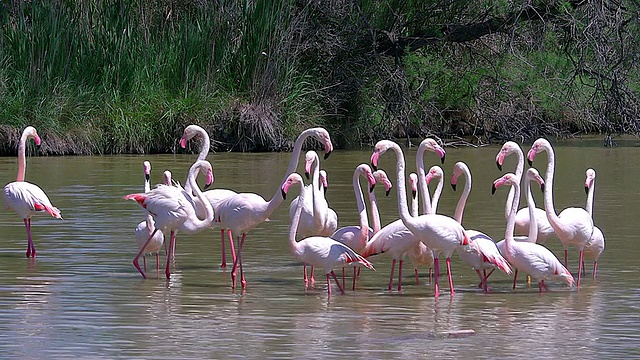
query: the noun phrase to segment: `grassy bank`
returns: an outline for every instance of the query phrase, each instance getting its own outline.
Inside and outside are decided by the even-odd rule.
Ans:
[[[593,132],[609,135],[638,132],[638,70],[626,62],[615,80],[594,75],[594,66],[576,71],[576,59],[598,59],[598,47],[585,47],[579,37],[567,45],[563,23],[523,24],[516,34],[495,33],[465,42],[436,41],[424,47],[398,55],[378,50],[384,36],[423,31],[427,25],[449,22],[433,2],[319,2],[303,3],[294,1],[150,2],[125,1],[114,4],[90,0],[75,2],[1,2],[0,10],[0,154],[14,153],[16,136],[25,125],[35,125],[46,140],[41,152],[52,154],[149,153],[174,151],[183,128],[190,123],[200,124],[211,133],[217,150],[258,151],[285,149],[301,130],[314,124],[328,127],[338,147],[367,145],[380,138],[417,136],[462,137],[482,142]],[[459,18],[477,19],[479,14],[501,16],[511,8],[484,9],[470,1]],[[593,17],[576,11],[574,20],[577,27]],[[634,54],[635,42],[624,48]]]

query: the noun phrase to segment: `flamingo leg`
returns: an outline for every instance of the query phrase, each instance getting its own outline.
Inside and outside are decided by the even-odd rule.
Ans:
[[[416,268],[414,269],[415,273],[416,285],[419,285],[420,284],[419,280],[419,276],[418,269]]]
[[[305,286],[307,289],[309,280],[307,274],[307,266],[305,262],[303,265],[303,278]]]
[[[597,265],[598,265],[597,261],[594,261],[593,273],[593,277],[594,281],[596,279],[597,269]]]
[[[447,271],[450,289],[450,295],[452,296],[455,294],[453,282],[451,269],[450,262],[451,262],[450,257],[447,257],[446,259]]]
[[[167,254],[165,273],[167,279],[170,279],[170,274],[171,274],[170,270],[171,260],[175,259],[174,251],[175,253],[175,242],[176,236],[175,231],[171,231],[169,249],[169,254]],[[146,243],[145,246],[146,248]]]
[[[232,260],[235,264],[236,258],[236,252],[233,238],[232,233],[230,229],[228,229],[228,237],[229,241],[230,251],[232,255]]]
[[[220,267],[222,268],[226,268],[227,264],[226,263],[225,242],[226,241],[225,237],[225,233],[224,229],[222,229],[220,230],[221,240],[221,263]]]
[[[236,288],[236,280],[237,268],[239,267],[240,270],[241,286],[243,290],[246,289],[246,281],[244,277],[242,262],[241,254],[244,243],[246,236],[244,232],[239,241],[238,247],[236,250],[236,254],[232,270],[232,288]]]
[[[392,289],[393,283],[393,279],[394,271],[396,263],[396,261],[395,257],[392,261],[391,271],[389,281],[388,290],[391,291]]]
[[[342,295],[346,294],[345,293],[344,289],[341,285],[337,278],[336,274],[332,271],[330,273],[334,279]]]
[[[568,265],[568,251],[566,248],[564,251],[564,264],[568,271],[569,268]]]
[[[358,268],[355,266],[354,265],[353,278],[352,291],[355,291],[356,289],[357,272]]]
[[[518,269],[515,269],[514,275],[513,288],[511,289],[515,290],[516,288],[516,284],[518,272]]]
[[[547,286],[544,282],[544,280],[541,280],[538,284],[539,290],[539,294],[541,294],[543,289],[547,292],[549,292],[549,288]]]
[[[146,258],[145,254],[144,256],[143,254],[143,267],[145,272],[147,271]]]
[[[330,274],[326,274],[327,288],[329,298],[331,295],[331,289]]]
[[[476,269],[476,272],[480,279],[480,283],[478,284],[478,288],[482,288],[484,284],[484,279],[479,269]]]
[[[583,268],[584,258],[583,259],[584,254],[584,250],[580,250],[579,255],[579,262],[578,277],[576,285],[579,289],[580,285]]]
[[[28,240],[28,244],[26,253],[26,257],[36,257],[36,253],[35,246],[34,246],[31,233],[30,218],[25,218],[23,220],[27,234]]]
[[[139,260],[140,256],[144,256],[144,252],[147,246],[152,239],[158,229],[156,228],[151,234],[148,239],[145,243],[140,249],[137,254],[134,258],[132,262],[134,266],[145,279],[146,277],[145,272],[140,268],[139,264]]]
[[[156,260],[156,272],[159,272],[159,252],[156,252],[155,256]]]
[[[315,268],[312,264],[310,274],[310,285],[312,286],[316,285],[315,284],[314,272]]]
[[[403,259],[400,259],[399,261],[398,274],[398,286],[397,290],[400,291],[402,290],[402,275]]]
[[[434,266],[435,270],[434,279],[435,290],[434,293],[435,297],[438,297],[439,295],[439,275],[440,277],[439,268],[439,259],[440,258],[436,257],[434,259]]]

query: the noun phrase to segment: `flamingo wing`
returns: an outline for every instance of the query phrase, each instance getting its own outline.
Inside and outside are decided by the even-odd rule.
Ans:
[[[48,197],[41,188],[34,184],[26,182],[13,182],[6,185],[3,190],[5,206],[19,214],[23,218],[27,218],[39,212],[48,212],[53,218],[62,219],[60,210],[52,205]]]

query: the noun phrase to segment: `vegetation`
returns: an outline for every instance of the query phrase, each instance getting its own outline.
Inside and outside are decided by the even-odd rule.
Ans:
[[[208,129],[218,150],[256,151],[285,149],[301,130],[312,125],[326,126],[339,147],[367,145],[382,137],[422,137],[427,135],[483,143],[508,139],[527,140],[540,136],[570,136],[582,133],[600,133],[609,141],[618,134],[640,134],[640,71],[636,65],[640,51],[640,5],[637,1],[541,0],[521,2],[502,0],[476,1],[411,0],[299,1],[289,0],[155,1],[0,1],[0,152],[15,153],[15,140],[25,125],[35,125],[45,140],[41,152],[55,154],[172,152],[184,127],[194,122]]]

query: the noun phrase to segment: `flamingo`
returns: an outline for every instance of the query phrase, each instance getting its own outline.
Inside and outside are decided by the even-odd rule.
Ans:
[[[503,164],[505,158],[512,154],[516,154],[517,159],[517,163],[515,171],[515,175],[522,178],[525,160],[523,152],[520,146],[516,143],[512,141],[505,142],[496,156],[496,165],[501,172]],[[554,235],[554,230],[546,216],[545,210],[536,207],[534,210],[538,227],[537,234],[537,238],[530,240],[538,243],[545,244],[548,238]],[[515,235],[527,235],[529,232],[529,213],[527,207],[524,207],[517,211],[515,223]],[[511,206],[514,195],[514,188],[510,188],[506,203],[506,207]],[[509,216],[510,208],[505,208],[505,219]],[[520,200],[519,198],[516,204],[519,204]],[[522,186],[525,186],[524,180]]]
[[[181,147],[186,148],[188,141],[198,135],[202,137],[202,145],[197,160],[205,160],[210,150],[210,138],[205,129],[197,125],[189,125],[184,129],[183,134],[179,141]],[[205,191],[204,195],[211,205],[215,214],[221,201],[238,193],[229,189],[218,188]],[[220,227],[221,247],[221,268],[226,268],[227,264],[225,246],[225,228],[224,224],[215,222],[211,225]],[[233,260],[235,260],[235,252],[233,240],[230,238],[229,245]],[[197,212],[200,217],[204,213],[204,209],[202,205],[198,203]],[[188,184],[185,184],[185,189],[189,191]]]
[[[530,275],[533,279],[538,281],[539,294],[543,290],[550,291],[544,281],[553,278],[561,280],[571,287],[574,283],[574,279],[570,272],[562,264],[552,252],[543,246],[534,242],[522,242],[514,240],[515,215],[517,209],[516,202],[520,195],[520,191],[519,186],[520,180],[514,173],[509,173],[494,181],[493,185],[492,192],[504,185],[510,185],[516,189],[512,205],[505,232],[504,249],[507,259],[516,270],[523,271]],[[527,202],[528,200],[532,228],[538,227],[533,223],[536,221],[533,211],[533,199],[530,190],[527,195]]]
[[[199,171],[203,171],[206,175],[206,187],[213,183],[213,173],[211,164],[205,160],[197,160],[190,168],[187,179],[192,190],[188,192],[179,186],[160,185],[147,193],[135,193],[124,196],[124,200],[134,200],[148,212],[153,215],[155,222],[155,228],[144,245],[140,249],[133,261],[133,264],[143,277],[147,278],[145,272],[141,270],[138,261],[157,231],[170,232],[170,243],[167,255],[165,274],[168,280],[170,276],[170,260],[174,257],[176,233],[180,232],[189,233],[196,233],[210,227],[214,214],[211,206],[196,183],[196,176]],[[196,214],[196,205],[192,198],[191,192],[195,192],[195,196],[202,204],[205,210],[205,217],[202,221]]]
[[[359,225],[355,225],[343,227],[335,231],[330,237],[335,240],[346,245],[357,253],[361,253],[364,249],[370,236],[373,231],[369,226],[367,211],[364,201],[361,186],[358,178],[361,176],[367,178],[369,191],[373,193],[373,189],[376,184],[376,180],[370,167],[368,164],[361,164],[356,167],[352,179],[352,184],[356,198],[359,217]],[[353,283],[353,290],[355,290],[357,266],[354,266]],[[306,193],[305,197],[309,195]],[[344,287],[344,278],[343,285]]]
[[[223,223],[227,230],[230,239],[234,239],[232,234],[236,234],[238,241],[238,246],[236,250],[236,254],[231,273],[232,281],[232,288],[235,289],[236,285],[236,277],[238,266],[240,271],[242,290],[246,289],[246,282],[243,271],[241,254],[247,232],[267,219],[280,205],[284,199],[281,193],[280,188],[281,184],[286,180],[288,176],[295,171],[303,142],[307,137],[313,136],[325,145],[325,159],[329,156],[333,148],[329,134],[325,129],[319,127],[305,130],[298,137],[295,143],[293,154],[283,180],[276,192],[268,202],[262,196],[252,193],[239,193],[223,200],[218,207],[215,220],[219,223]]]
[[[155,225],[153,217],[150,213],[147,212],[146,219],[138,224],[135,230],[135,238],[138,245],[138,251],[146,243],[152,233],[155,229]],[[150,253],[155,254],[156,260],[156,270],[159,271],[159,252],[164,242],[164,234],[161,232],[155,232],[155,234],[150,242],[145,249],[145,253]],[[143,161],[144,180],[144,192],[147,193],[150,191],[150,177],[151,165],[149,161]],[[164,185],[171,185],[171,172],[167,170],[164,173]],[[143,253],[144,268],[146,272],[146,259]]]
[[[589,243],[594,230],[593,221],[591,216],[585,209],[576,207],[570,207],[565,209],[558,215],[556,214],[553,199],[553,181],[555,166],[555,154],[550,142],[543,138],[540,138],[534,142],[527,155],[531,167],[536,154],[547,151],[547,168],[545,176],[544,205],[548,220],[554,229],[556,235],[560,240],[564,247],[565,259],[565,267],[568,267],[568,246],[573,245],[577,247],[579,251],[579,255],[577,287],[580,287],[584,250],[585,246]]]
[[[26,141],[30,138],[34,140],[36,145],[40,145],[41,140],[34,127],[29,126],[24,129],[19,142],[18,151],[18,168],[16,181],[6,184],[3,190],[4,202],[7,209],[16,212],[23,220],[27,232],[28,244],[26,253],[26,257],[36,257],[36,251],[33,243],[31,231],[31,217],[40,212],[46,212],[56,219],[62,219],[60,210],[52,205],[51,201],[40,187],[34,184],[25,181],[26,163]]]
[[[375,270],[373,265],[367,260],[346,245],[335,240],[329,237],[319,236],[308,237],[300,241],[296,242],[296,230],[298,226],[305,196],[304,185],[302,178],[299,174],[293,173],[287,177],[281,188],[282,196],[284,198],[292,185],[296,184],[300,184],[300,194],[301,200],[298,202],[294,216],[289,229],[289,247],[292,255],[301,261],[323,269],[326,275],[328,296],[331,296],[331,289],[330,276],[332,276],[342,294],[345,293],[333,270],[336,267],[357,263],[370,269]]]
[[[593,278],[596,278],[598,259],[605,249],[605,238],[600,228],[594,225],[594,230],[590,240],[586,245],[584,249],[584,256],[585,258],[594,260],[593,273]],[[595,185],[596,173],[594,169],[586,169],[585,190],[587,193],[587,198],[586,211],[592,216]],[[582,266],[584,272],[584,263]]]
[[[487,270],[498,268],[507,274],[511,274],[511,269],[507,261],[503,258],[495,244],[494,240],[486,234],[479,231],[466,229],[467,235],[472,243],[465,249],[458,248],[457,251],[463,261],[475,270],[480,279],[480,286],[483,287],[485,293],[488,293]],[[450,183],[455,192],[459,176],[465,176],[465,187],[457,204],[454,217],[462,225],[463,212],[472,186],[471,172],[465,162],[457,162],[454,166],[452,178]]]
[[[439,296],[439,287],[438,278],[439,274],[438,263],[438,259],[435,255],[442,252],[446,258],[448,278],[450,287],[450,295],[455,295],[450,265],[450,256],[457,247],[469,244],[469,240],[462,226],[454,219],[446,216],[435,214],[428,214],[419,216],[414,218],[410,216],[407,206],[407,200],[405,180],[405,162],[403,153],[400,147],[394,142],[387,140],[381,140],[376,145],[373,153],[371,157],[371,161],[373,168],[377,168],[378,158],[390,148],[395,152],[397,160],[397,180],[398,210],[402,221],[407,228],[422,242],[428,247],[434,251],[434,266],[436,270],[435,279],[435,297]],[[422,189],[426,189],[426,183],[425,178],[419,171],[418,176]]]
[[[433,165],[429,170],[425,176],[427,187],[433,179],[438,179],[438,184],[437,182],[436,188],[432,197],[431,198],[431,211],[428,213],[434,214],[437,212],[437,208],[441,194],[443,190],[443,184],[444,172],[442,168],[437,165]]]

